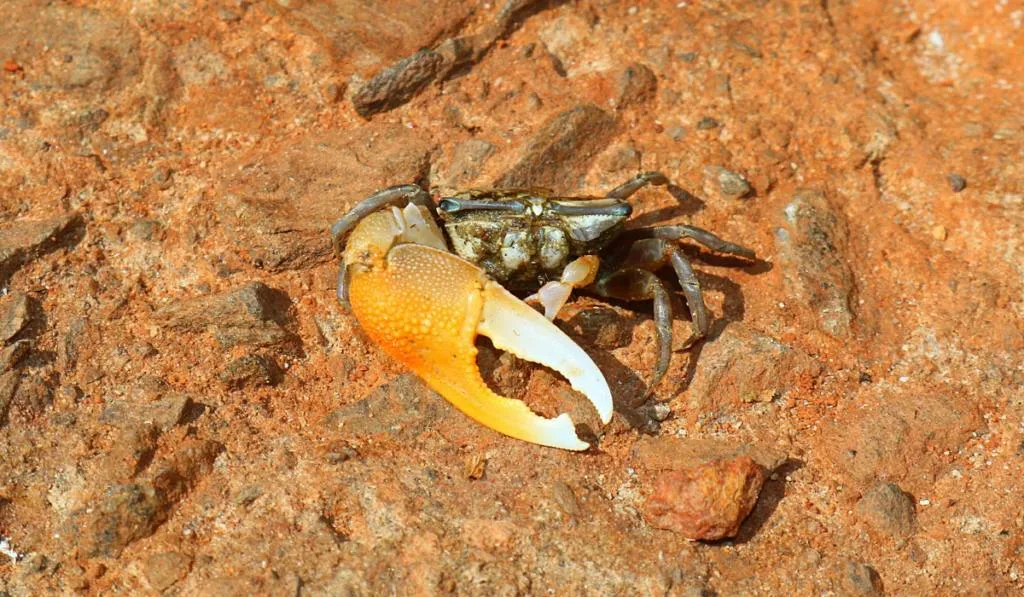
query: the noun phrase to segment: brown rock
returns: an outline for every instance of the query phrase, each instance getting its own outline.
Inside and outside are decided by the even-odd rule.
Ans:
[[[743,520],[755,505],[766,476],[764,468],[748,457],[743,456],[730,460],[716,460],[693,468],[663,472],[654,479],[652,492],[645,504],[644,517],[651,526],[677,532],[690,540],[712,541],[736,536]]]
[[[810,308],[824,331],[838,338],[848,337],[854,316],[851,307],[854,279],[848,263],[852,257],[847,254],[849,230],[845,215],[827,199],[823,192],[815,190],[800,190],[783,210],[783,226],[776,230],[776,242],[788,292],[797,302]]]
[[[165,433],[180,422],[186,411],[193,403],[188,395],[173,393],[166,396],[157,397],[145,402],[124,400],[109,400],[100,417],[101,422],[123,428],[137,427],[141,424],[152,424],[161,433]],[[143,395],[149,397],[147,393]]]
[[[10,276],[27,263],[47,253],[72,240],[72,235],[81,228],[82,220],[78,213],[44,220],[28,220],[0,226],[0,285],[5,284]]]
[[[858,484],[867,485],[882,480],[898,483],[913,490],[926,487],[948,466],[940,455],[945,451],[956,452],[983,423],[976,404],[962,396],[925,394],[893,400],[882,397],[869,402],[871,408],[864,408],[864,399],[851,402],[848,407],[838,412],[835,423],[824,430],[826,438],[824,453],[842,473]]]
[[[866,523],[871,530],[879,534],[901,540],[910,537],[916,531],[916,520],[914,504],[910,496],[902,491],[898,485],[890,483],[883,483],[875,486],[862,497],[857,504],[856,509],[858,517]]]
[[[657,78],[653,71],[647,66],[639,63],[633,63],[626,67],[619,76],[616,85],[616,97],[615,104],[618,109],[622,109],[644,103],[650,100],[657,90]]]
[[[379,189],[398,184],[405,184],[424,179],[429,169],[430,140],[418,132],[399,125],[371,123],[358,128],[324,134],[303,135],[297,142],[275,148],[274,152],[251,154],[235,168],[236,175],[226,181],[221,212],[229,228],[238,240],[237,246],[252,263],[274,271],[305,268],[333,259],[333,253],[328,232],[329,226],[355,204]]]
[[[854,595],[881,595],[884,593],[881,579],[877,572],[870,566],[859,562],[851,561],[847,561],[845,565],[844,575],[842,578],[842,585],[847,594]]]
[[[740,323],[733,323],[727,327],[715,341],[707,343],[701,354],[700,365],[696,370],[688,392],[701,406],[703,410],[737,404],[772,400],[795,388],[812,384],[822,373],[822,365],[803,350],[789,346],[769,336],[760,334]]]
[[[81,526],[71,531],[72,535],[78,538],[80,551],[87,557],[117,557],[126,546],[139,539],[150,536],[168,518],[170,506],[165,498],[150,485],[145,483],[134,483],[125,485],[114,485],[106,488],[92,507],[77,514],[85,519]]]
[[[722,196],[729,199],[738,199],[743,198],[750,194],[752,189],[749,183],[742,175],[738,173],[720,166],[707,166],[705,169],[705,175],[710,187],[716,192]]]
[[[577,188],[580,177],[596,155],[605,148],[615,129],[615,120],[610,114],[593,105],[581,105],[561,113],[549,119],[527,145],[521,158],[508,172],[493,184],[498,188],[518,188],[541,187],[565,192]]]
[[[9,410],[21,378],[19,373],[15,371],[11,371],[6,373],[0,374],[0,427],[6,426]]]
[[[23,358],[28,354],[29,350],[32,346],[32,341],[26,339],[17,341],[1,349],[0,350],[0,374],[8,371],[16,367]]]
[[[17,292],[4,296],[0,296],[0,346],[14,338],[27,324],[30,318],[30,299],[28,295],[22,292]]]
[[[402,438],[416,437],[442,416],[449,405],[414,375],[403,374],[374,390],[362,400],[334,411],[326,417],[325,423],[328,427],[343,430],[346,436],[357,437],[387,433]]]
[[[435,79],[445,65],[444,57],[433,50],[423,49],[377,74],[357,92],[353,98],[353,104],[357,113],[366,119],[377,113],[390,110],[407,102],[410,98]]]
[[[470,139],[460,144],[455,148],[449,168],[446,184],[454,190],[460,190],[465,185],[473,181],[480,175],[482,167],[496,149],[492,143],[479,139]]]
[[[148,581],[154,590],[162,592],[187,576],[192,564],[192,559],[186,555],[176,552],[160,552],[151,555],[144,560],[143,571]]]
[[[131,543],[151,535],[167,520],[176,504],[192,489],[201,477],[209,473],[215,458],[224,448],[219,443],[208,440],[189,440],[182,445],[175,454],[152,467],[154,472],[150,478],[136,483],[109,485],[91,502],[97,505],[75,512],[70,519],[69,535],[77,538],[80,552],[89,557],[116,557]]]
[[[230,390],[276,385],[283,376],[283,371],[271,357],[262,355],[246,355],[229,363],[219,375],[220,381]]]
[[[181,331],[198,332],[209,329],[223,346],[229,347],[241,344],[257,346],[267,346],[295,340],[294,336],[282,326],[290,325],[291,300],[285,293],[268,287],[261,282],[251,282],[239,288],[211,296],[204,296],[184,300],[164,308],[158,313],[158,317],[170,328]]]

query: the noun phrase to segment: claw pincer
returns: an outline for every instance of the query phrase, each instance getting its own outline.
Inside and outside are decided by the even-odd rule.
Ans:
[[[533,443],[572,450],[585,450],[590,446],[579,439],[568,413],[549,419],[537,415],[523,402],[500,396],[490,389],[477,369],[475,339],[479,333],[491,338],[495,347],[556,370],[593,403],[603,423],[610,421],[613,401],[606,380],[587,354],[547,319],[487,276],[481,268],[449,252],[442,234],[426,208],[411,203],[403,209],[388,207],[364,216],[348,236],[339,283],[339,298],[346,299],[365,333],[390,356],[410,369],[466,415],[503,434]]]

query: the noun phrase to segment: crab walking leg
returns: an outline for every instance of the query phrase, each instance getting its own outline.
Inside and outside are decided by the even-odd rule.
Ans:
[[[350,265],[349,296],[352,310],[368,336],[396,360],[405,365],[465,414],[498,432],[536,444],[580,451],[590,447],[577,437],[572,420],[566,413],[550,420],[534,414],[523,402],[502,397],[489,389],[477,367],[474,340],[478,332],[489,336],[495,345],[525,359],[551,367],[563,375],[593,403],[605,424],[611,419],[612,403],[607,382],[588,355],[549,321],[489,279],[479,268],[445,251],[417,244],[400,244],[390,249],[381,261]]]
[[[662,186],[670,184],[668,178],[660,172],[654,171],[649,171],[637,175],[633,178],[617,187],[607,194],[607,197],[625,200],[637,191],[650,184],[653,185]]]
[[[585,255],[569,263],[563,270],[560,280],[547,282],[536,293],[525,298],[523,302],[532,303],[538,303],[544,307],[545,317],[549,320],[553,320],[569,298],[573,289],[586,287],[595,281],[599,268],[599,259],[593,255]]]

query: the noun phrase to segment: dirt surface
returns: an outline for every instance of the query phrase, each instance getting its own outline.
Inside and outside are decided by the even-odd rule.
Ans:
[[[1024,8],[1007,1],[541,2],[521,9],[497,31],[498,5],[447,0],[6,1],[0,9],[0,546],[0,595],[69,594],[677,594],[1009,594],[1024,590],[1024,294]],[[664,409],[639,402],[656,361],[652,308],[577,297],[558,322],[605,371],[619,410],[594,452],[570,453],[510,440],[470,421],[370,344],[333,297],[335,272],[326,227],[356,201],[385,185],[416,182],[440,191],[502,183],[545,184],[567,194],[599,195],[642,170],[663,170],[685,193],[646,188],[635,196],[634,226],[687,221],[754,248],[761,261],[753,265],[690,248],[715,324],[707,342],[677,354],[653,397],[673,414],[660,424],[648,415]],[[647,524],[644,507],[666,471],[726,453],[747,455],[770,473],[737,538],[706,544]],[[542,413],[571,402],[563,382],[546,370],[501,361],[492,367],[495,385],[515,388]],[[675,332],[680,347],[689,330],[688,314],[677,297]],[[467,59],[445,41],[471,35],[477,44]]]

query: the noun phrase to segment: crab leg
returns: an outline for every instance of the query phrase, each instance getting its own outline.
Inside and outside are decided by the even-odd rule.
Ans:
[[[481,423],[506,435],[542,445],[580,451],[590,446],[577,437],[572,420],[566,413],[549,420],[532,412],[523,402],[498,395],[489,388],[477,368],[474,340],[479,333],[488,336],[496,347],[556,370],[591,401],[605,424],[611,419],[612,401],[606,380],[586,353],[548,320],[486,276],[480,268],[440,248],[412,224],[433,226],[429,219],[417,218],[418,208],[411,205],[404,210],[382,211],[367,216],[351,235],[345,255],[348,268],[348,296],[352,310],[367,335],[396,360],[404,364],[461,411]]]

